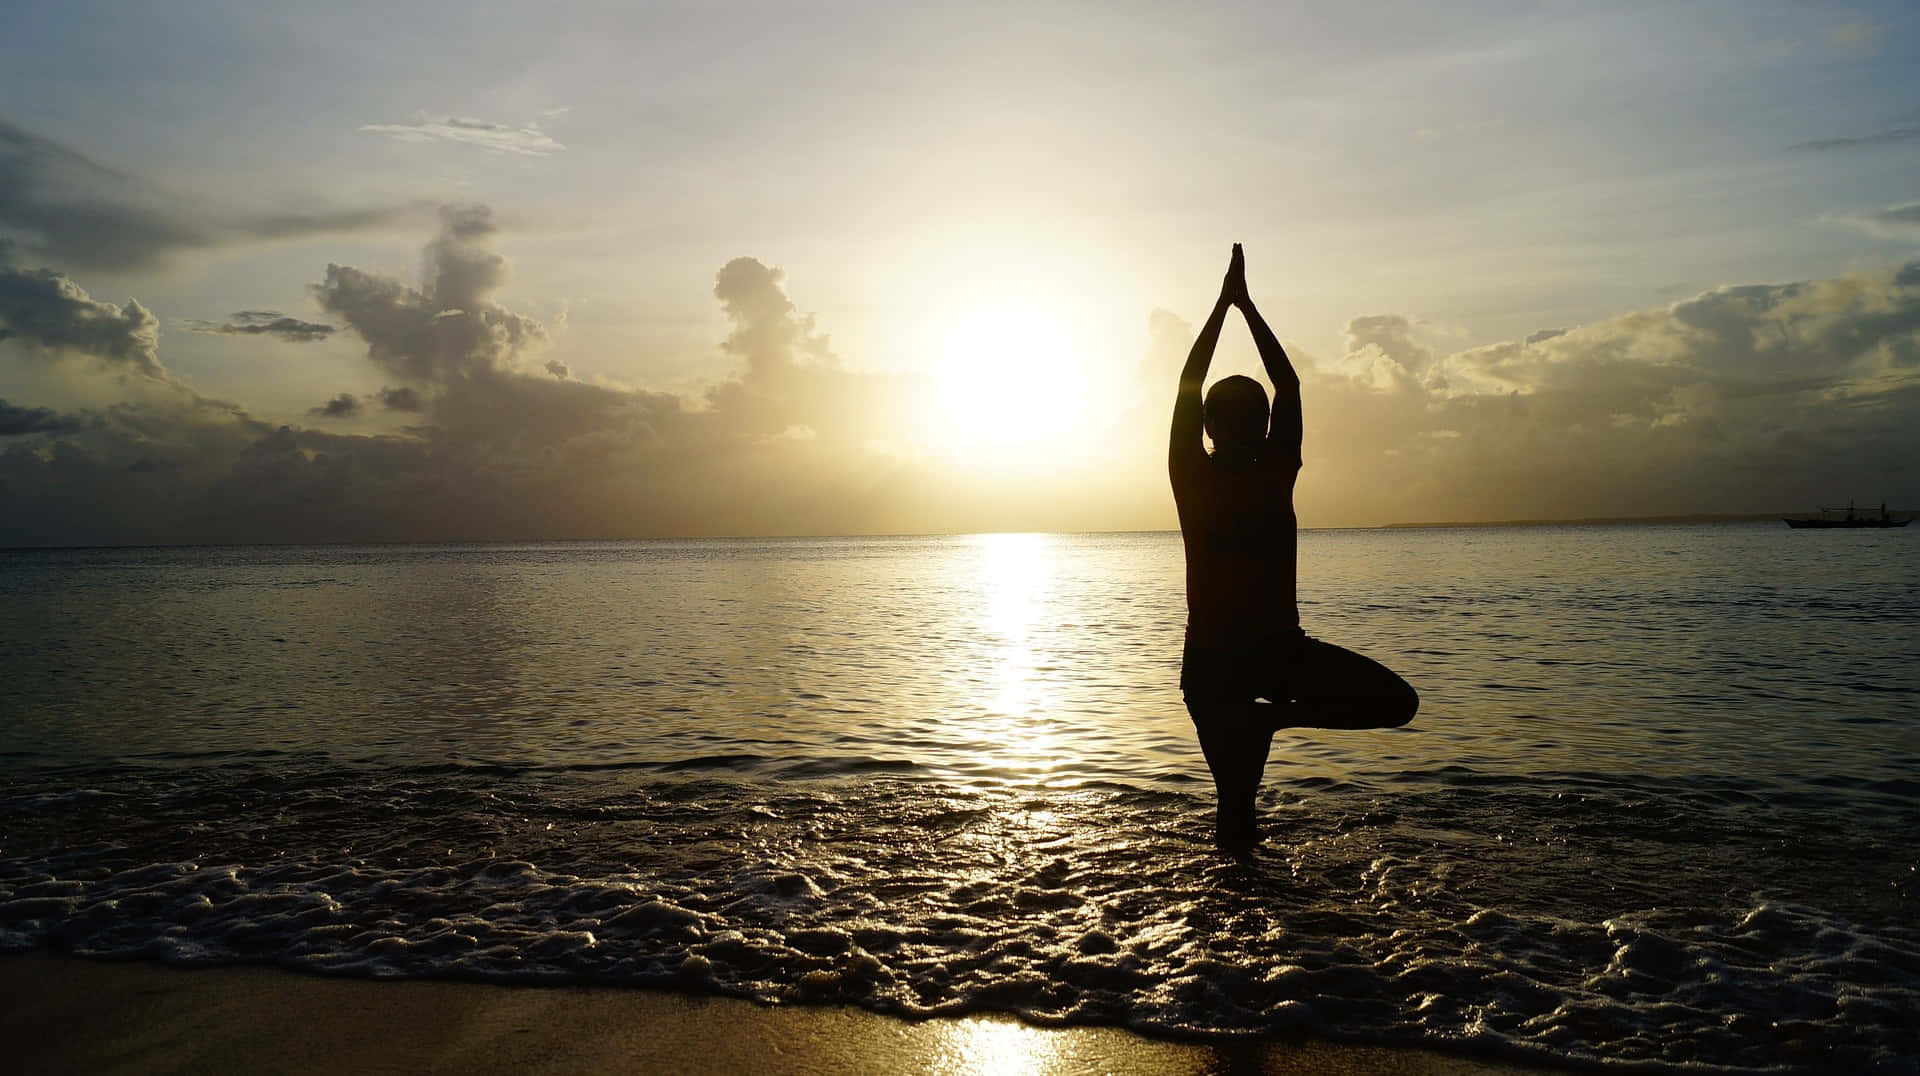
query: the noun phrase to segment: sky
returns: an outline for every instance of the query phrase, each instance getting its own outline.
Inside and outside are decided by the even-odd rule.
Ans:
[[[1920,9],[1908,4],[1737,3],[1155,4],[171,4],[26,1],[0,22],[0,545],[514,539],[1166,528],[1176,525],[1163,462],[1176,373],[1215,296],[1231,242],[1245,244],[1251,291],[1300,369],[1306,435],[1296,503],[1302,526],[1807,510],[1848,500],[1920,509]],[[1260,371],[1242,323],[1231,315],[1212,376]]]

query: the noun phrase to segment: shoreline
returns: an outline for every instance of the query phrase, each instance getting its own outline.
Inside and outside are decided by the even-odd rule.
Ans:
[[[323,976],[266,966],[184,967],[39,953],[0,956],[0,1027],[17,1071],[40,1073],[284,1072],[311,1073],[378,1071],[485,1073],[651,1071],[685,1073],[776,1072],[1105,1073],[1117,1074],[1322,1073],[1331,1076],[1517,1076],[1569,1070],[1468,1058],[1424,1049],[1347,1045],[1317,1040],[1244,1039],[1210,1043],[1160,1039],[1110,1027],[1037,1027],[999,1013],[910,1020],[843,1006],[767,1005],[732,998],[596,985],[510,985],[434,980],[381,980]]]

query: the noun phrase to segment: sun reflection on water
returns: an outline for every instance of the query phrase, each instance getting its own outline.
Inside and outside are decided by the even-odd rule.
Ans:
[[[1058,576],[1058,538],[1044,534],[986,534],[973,537],[978,553],[973,584],[980,596],[980,637],[983,641],[981,703],[986,713],[978,736],[981,760],[996,768],[1039,774],[1052,769],[1064,749],[1050,715],[1052,696],[1042,670],[1049,662],[1045,641],[1050,625],[1045,622],[1048,594]]]
[[[1054,1037],[1014,1022],[999,1020],[980,1019],[959,1022],[942,1028],[942,1035],[930,1069],[945,1076],[957,1076],[977,1074],[996,1076],[1021,1076],[1062,1071],[1062,1061],[1054,1047]]]
[[[1085,1073],[1153,1073],[1168,1076],[1199,1076],[1221,1072],[1256,1071],[1297,1072],[1354,1070],[1403,1071],[1401,1064],[1355,1064],[1351,1047],[1339,1046],[1324,1051],[1310,1045],[1289,1048],[1290,1058],[1280,1058],[1269,1045],[1225,1051],[1203,1046],[1146,1039],[1114,1027],[1034,1028],[1003,1016],[973,1016],[955,1020],[934,1020],[913,1027],[915,1050],[911,1062],[886,1071],[916,1071],[948,1076],[1055,1076]]]
[[[1052,579],[1052,543],[1046,534],[996,534],[979,536],[980,554],[977,583],[984,595],[983,629],[991,647],[993,693],[987,705],[993,713],[1010,716],[1025,716],[1040,702],[1034,675],[1034,632],[1040,592]]]

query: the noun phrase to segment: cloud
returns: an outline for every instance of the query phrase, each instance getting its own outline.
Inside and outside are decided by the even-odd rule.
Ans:
[[[800,309],[780,268],[747,256],[726,262],[712,280],[727,326],[718,350],[732,366],[708,391],[678,395],[561,377],[545,326],[502,302],[511,273],[492,213],[472,205],[445,209],[414,282],[339,264],[328,266],[313,292],[385,387],[336,397],[302,421],[279,426],[163,378],[111,376],[158,360],[144,308],[101,305],[59,274],[8,272],[99,320],[67,319],[0,348],[29,372],[52,370],[40,353],[100,356],[70,368],[121,394],[103,407],[0,406],[0,544],[408,540],[1171,526],[1164,470],[1166,412],[1193,327],[1165,310],[1147,318],[1138,403],[1099,437],[1111,450],[1093,471],[1049,459],[1011,484],[1002,472],[976,476],[916,449],[932,394],[926,377],[848,369],[815,318]],[[1342,356],[1300,363],[1307,441],[1297,505],[1304,524],[1773,510],[1850,495],[1902,504],[1920,499],[1908,472],[1920,445],[1920,262],[1828,279],[1721,287],[1661,308],[1473,349],[1442,351],[1415,317],[1383,312],[1352,320]],[[407,416],[392,434],[338,432],[305,424],[377,409]],[[264,324],[273,310],[234,320]]]
[[[421,206],[322,207],[275,213],[250,213],[216,209],[160,193],[61,144],[0,119],[0,232],[9,232],[39,260],[70,269],[109,268],[120,270],[150,268],[176,253],[245,242],[360,231],[386,227],[417,214]]]
[[[341,393],[320,406],[310,409],[309,414],[317,417],[332,418],[346,418],[358,416],[362,410],[362,404],[358,397],[350,393]]]
[[[1831,279],[1717,288],[1659,310],[1635,312],[1560,333],[1436,356],[1426,378],[1378,376],[1378,366],[1406,349],[1393,320],[1368,319],[1369,332],[1350,332],[1350,354],[1306,379],[1307,457],[1300,488],[1302,520],[1354,520],[1565,518],[1702,511],[1761,512],[1820,502],[1858,487],[1860,496],[1902,498],[1918,492],[1903,463],[1920,456],[1920,262]]]
[[[1797,151],[1826,151],[1877,148],[1920,140],[1920,126],[1900,126],[1860,136],[1823,138],[1798,143],[1788,148]]]
[[[96,300],[68,277],[49,269],[19,269],[0,266],[0,342],[16,343],[51,358],[69,354],[89,355],[156,379],[168,378],[158,358],[158,320],[135,300],[129,299],[124,307]]]
[[[849,402],[822,399],[839,368],[826,336],[817,331],[813,317],[799,314],[785,290],[783,273],[750,257],[733,258],[716,275],[713,292],[734,328],[721,344],[722,350],[745,363],[742,375],[711,390],[707,397],[714,408],[727,414],[752,436],[773,437],[794,424],[821,428],[819,412],[823,405]]]
[[[84,421],[75,416],[65,415],[43,407],[23,407],[13,405],[0,398],[0,437],[12,437],[30,434],[61,434],[75,432],[84,426]]]
[[[234,314],[224,323],[201,321],[187,322],[189,330],[198,333],[233,335],[262,335],[275,337],[292,342],[311,342],[325,339],[335,331],[336,327],[328,324],[302,321],[275,311],[241,311]]]
[[[1859,213],[1838,215],[1830,218],[1875,234],[1893,238],[1910,239],[1920,234],[1920,201]]]
[[[409,412],[422,412],[425,406],[421,396],[414,388],[404,387],[383,387],[376,395],[383,408],[390,411]]]
[[[1385,389],[1417,384],[1427,376],[1434,359],[1432,351],[1414,341],[1411,321],[1398,315],[1380,315],[1356,318],[1350,321],[1346,333],[1347,350],[1337,367],[1348,377],[1376,388]]]
[[[707,394],[689,397],[562,378],[539,353],[549,342],[545,327],[497,300],[511,267],[494,248],[498,229],[485,207],[448,207],[415,284],[343,264],[329,266],[313,294],[390,384],[368,397],[345,394],[314,412],[333,418],[373,405],[418,418],[394,435],[335,434],[296,425],[268,426],[236,406],[198,398],[173,382],[85,417],[90,425],[68,434],[30,434],[0,456],[0,543],[48,544],[141,541],[281,541],[837,532],[956,525],[961,518],[950,488],[911,480],[912,455],[884,448],[909,443],[926,384],[910,376],[848,372],[832,354],[826,338],[787,296],[779,269],[738,258],[716,275],[716,293],[731,324],[722,348],[737,367]]]
[[[1908,203],[1908,204],[1892,207],[1867,215],[1867,219],[1890,224],[1896,223],[1903,226],[1913,226],[1920,225],[1920,203]]]
[[[523,127],[515,127],[469,118],[416,114],[412,121],[405,123],[371,124],[360,126],[361,131],[380,134],[402,141],[419,143],[450,142],[477,146],[490,152],[539,157],[563,151],[566,147],[541,130],[536,122]],[[544,111],[542,117],[558,116],[568,111],[564,108]]]
[[[546,331],[537,320],[515,314],[490,299],[510,278],[506,259],[490,248],[497,229],[486,206],[450,206],[441,210],[441,233],[426,247],[426,277],[421,288],[411,288],[392,278],[346,266],[328,265],[325,280],[313,290],[321,308],[340,318],[369,345],[369,356],[389,374],[420,386],[437,387],[516,369],[522,357],[548,343]]]

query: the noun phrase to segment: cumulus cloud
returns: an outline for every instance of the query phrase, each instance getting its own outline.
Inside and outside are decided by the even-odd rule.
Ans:
[[[417,214],[420,206],[343,207],[314,206],[283,212],[232,212],[169,196],[54,141],[0,119],[0,233],[9,233],[38,260],[71,270],[106,267],[122,270],[148,268],[179,252],[255,240],[280,239],[381,228]]]
[[[476,146],[491,152],[535,157],[546,156],[567,149],[534,123],[516,127],[470,118],[417,114],[410,122],[363,125],[359,130],[383,135],[402,141],[421,143],[450,142]],[[565,113],[566,109],[547,110],[542,116],[557,116]]]
[[[334,325],[303,321],[276,311],[241,311],[233,314],[224,322],[192,321],[187,324],[190,331],[208,334],[269,336],[292,342],[310,342],[324,340],[336,330]]]
[[[1914,487],[1901,462],[1920,454],[1920,263],[1825,280],[1719,288],[1654,311],[1637,312],[1559,333],[1433,357],[1427,377],[1379,376],[1381,363],[1400,365],[1407,346],[1392,320],[1372,319],[1349,335],[1350,354],[1306,380],[1307,466],[1301,478],[1302,518],[1420,519],[1559,518],[1700,511],[1761,512],[1829,500],[1860,485],[1859,496],[1898,496]]]
[[[391,375],[422,386],[437,387],[516,369],[522,357],[548,343],[547,332],[537,320],[519,315],[492,301],[492,295],[509,280],[508,261],[490,246],[497,229],[487,206],[454,206],[441,209],[441,233],[426,247],[423,286],[414,289],[392,278],[341,265],[330,265],[314,293],[322,309],[341,318],[369,345],[369,355]]]
[[[741,376],[711,390],[708,398],[715,408],[738,418],[751,433],[770,437],[793,425],[811,425],[819,399],[813,398],[822,388],[820,374],[832,374],[839,366],[825,335],[818,332],[811,315],[800,315],[784,289],[782,272],[747,256],[730,260],[717,274],[713,292],[734,327],[721,345],[723,350],[746,364]]]
[[[1348,377],[1375,388],[1386,389],[1416,385],[1426,379],[1433,365],[1434,353],[1414,340],[1412,324],[1407,318],[1395,315],[1357,317],[1349,322],[1346,333],[1346,352],[1339,364],[1340,371]]]
[[[532,359],[551,342],[544,325],[495,301],[496,292],[510,280],[510,264],[492,245],[498,230],[487,206],[453,206],[442,210],[440,233],[426,245],[419,286],[348,266],[330,265],[314,293],[322,308],[340,319],[367,346],[367,356],[384,375],[400,381],[378,395],[386,410],[421,412],[430,422],[419,431],[441,463],[473,467],[461,480],[487,486],[530,484],[555,492],[579,483],[578,475],[549,473],[555,467],[593,468],[611,455],[627,455],[658,442],[664,425],[675,422],[682,402],[676,397],[558,379]]]
[[[831,363],[832,359],[826,336],[817,333],[812,315],[800,316],[784,288],[784,273],[747,256],[729,261],[717,274],[713,293],[736,326],[723,343],[723,349],[746,360],[749,376],[774,376],[807,358]]]
[[[159,380],[167,377],[158,357],[158,320],[135,300],[129,299],[124,307],[93,299],[84,289],[64,275],[49,269],[19,269],[0,266],[0,342],[18,344],[43,355],[84,354]]]

